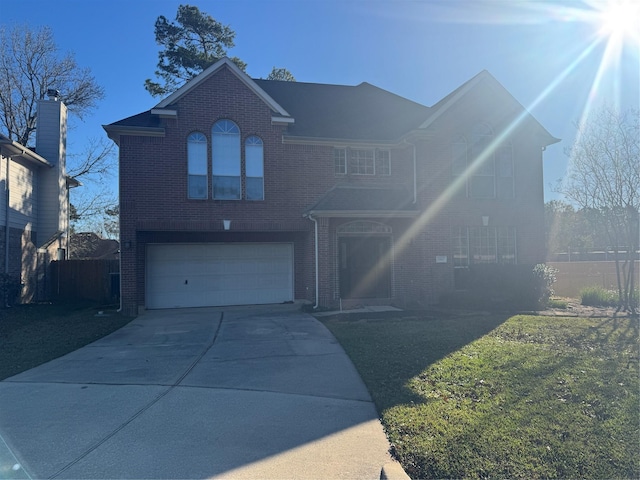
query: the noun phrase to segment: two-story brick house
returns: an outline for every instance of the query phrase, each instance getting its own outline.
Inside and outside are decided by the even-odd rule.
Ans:
[[[305,301],[324,308],[365,303],[412,305],[435,303],[442,294],[456,289],[456,274],[475,262],[536,264],[544,259],[542,151],[556,141],[491,75],[484,71],[429,108],[363,82],[358,87],[251,79],[227,59],[222,59],[150,110],[103,127],[120,148],[120,201],[122,309],[136,315],[141,309]]]

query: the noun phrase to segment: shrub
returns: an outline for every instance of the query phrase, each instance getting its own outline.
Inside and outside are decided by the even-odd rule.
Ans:
[[[613,290],[605,289],[601,287],[586,287],[580,291],[581,304],[587,306],[617,306],[619,302],[619,297],[617,292]]]
[[[484,264],[471,266],[467,269],[460,269],[456,271],[456,285],[462,290],[442,296],[441,303],[446,305],[485,309],[489,310],[504,309],[510,310],[537,309],[546,305],[553,292],[552,288],[557,270],[542,264],[533,266],[529,265],[513,265]]]

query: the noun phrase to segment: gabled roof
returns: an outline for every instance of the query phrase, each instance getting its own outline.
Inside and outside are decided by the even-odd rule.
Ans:
[[[283,139],[287,142],[314,143],[388,145],[400,142],[409,132],[426,130],[454,105],[485,81],[511,101],[522,113],[514,120],[514,128],[525,119],[530,120],[538,127],[543,144],[548,145],[559,141],[540,125],[522,105],[486,70],[481,72],[445,97],[431,108],[399,96],[365,82],[355,86],[279,81],[250,78],[229,59],[225,57],[211,66],[163,100],[150,110],[104,126],[110,138],[118,143],[120,134],[163,136],[164,132],[160,122],[161,117],[176,117],[177,111],[171,107],[183,96],[222,69],[227,69],[272,109],[272,122],[289,125]]]
[[[258,85],[288,111],[295,119],[295,124],[289,127],[286,135],[287,139],[327,139],[347,141],[376,142],[394,142],[407,132],[419,126],[429,115],[429,108],[367,83],[351,86],[264,80],[253,80]]]
[[[453,106],[474,89],[478,87],[481,83],[486,82],[492,87],[509,99],[519,108],[520,114],[512,122],[508,129],[516,128],[525,118],[533,121],[545,137],[548,145],[559,142],[560,139],[553,137],[533,116],[526,108],[515,99],[512,94],[485,69],[450,93],[434,105],[432,107],[432,114],[420,125],[420,129],[426,129],[435,122]]]
[[[154,107],[156,109],[167,109],[173,104],[212,75],[224,68],[228,69],[242,82],[251,90],[275,112],[284,117],[290,117],[287,111],[275,101],[264,91],[247,75],[228,58],[224,57],[206,69],[201,73],[189,81]]]
[[[407,189],[401,186],[392,187],[370,186],[336,185],[331,189],[315,204],[307,210],[306,214],[320,217],[325,216],[356,216],[360,217],[373,216],[392,216],[396,217],[403,216],[412,217],[418,213],[411,194]]]

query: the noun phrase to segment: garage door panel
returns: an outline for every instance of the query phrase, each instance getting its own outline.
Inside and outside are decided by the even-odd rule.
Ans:
[[[276,303],[293,300],[293,246],[289,244],[181,244],[177,245],[150,245],[147,250],[146,304],[148,308],[166,308]]]

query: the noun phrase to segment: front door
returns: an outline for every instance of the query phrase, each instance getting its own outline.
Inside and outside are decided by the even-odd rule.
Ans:
[[[339,237],[340,293],[341,297],[346,299],[365,298],[389,298],[391,294],[391,237],[368,237],[346,236]]]

